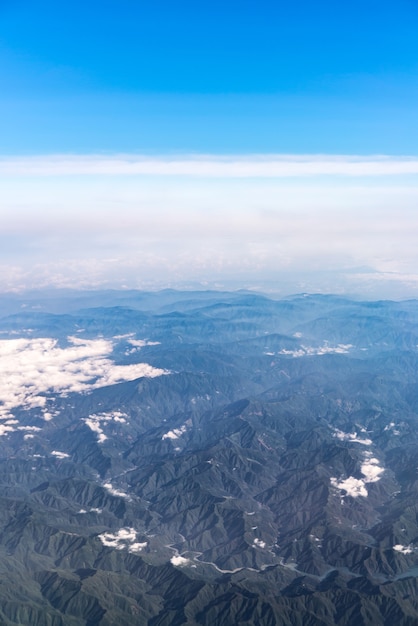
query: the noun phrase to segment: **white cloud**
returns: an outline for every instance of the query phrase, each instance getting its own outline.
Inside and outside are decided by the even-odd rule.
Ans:
[[[414,548],[410,545],[406,546],[404,546],[400,544],[397,544],[393,546],[393,550],[394,550],[401,553],[406,555],[411,554],[414,552]]]
[[[365,478],[365,482],[369,483],[373,483],[379,481],[381,477],[385,470],[379,466],[379,460],[373,457],[369,457],[361,466],[361,471]]]
[[[368,493],[365,485],[365,481],[361,479],[357,479],[353,477],[349,477],[346,479],[338,481],[335,477],[331,477],[331,485],[336,488],[340,490],[345,490],[350,496],[355,498],[359,496],[367,497]]]
[[[98,435],[97,439],[99,443],[103,443],[108,437],[104,434],[102,425],[105,423],[111,422],[113,421],[117,423],[126,423],[127,414],[118,411],[113,412],[93,414],[83,420],[88,427],[94,432]]]
[[[89,340],[71,336],[69,347],[59,348],[57,340],[49,338],[0,340],[0,419],[8,419],[16,407],[45,409],[44,418],[49,421],[54,414],[46,409],[46,397],[41,394],[53,393],[63,395],[73,392],[81,393],[100,387],[134,379],[144,376],[153,377],[169,373],[163,370],[155,368],[145,363],[141,363],[124,366],[115,365],[109,357],[113,349],[113,342],[103,339]],[[117,414],[118,419],[124,419],[122,415]]]
[[[339,480],[332,476],[330,480],[332,486],[340,490],[345,490],[347,494],[355,498],[359,496],[367,497],[368,495],[366,484],[378,482],[381,478],[385,470],[379,464],[379,460],[371,456],[371,453],[367,451],[364,455],[366,459],[361,465],[361,472],[365,479],[358,479],[351,476],[343,480]]]
[[[343,441],[347,441],[353,443],[358,443],[364,445],[372,445],[374,442],[370,439],[362,439],[358,438],[358,436],[356,432],[350,433],[345,433],[337,429],[335,429],[333,436],[338,439]]]
[[[103,533],[98,536],[104,546],[109,547],[113,547],[118,550],[126,550],[132,553],[139,553],[148,545],[147,542],[137,542],[136,540],[137,534],[134,528],[126,527],[120,529],[114,533],[108,532]]]
[[[70,455],[66,453],[59,451],[58,451],[55,450],[51,452],[51,454],[59,459],[65,459],[70,457]]]
[[[148,544],[147,542],[134,542],[128,547],[128,551],[132,553],[138,553],[142,551]]]
[[[103,486],[111,495],[128,499],[130,499],[129,495],[124,492],[113,487],[111,483],[107,481]]]
[[[129,348],[125,351],[125,355],[135,354],[135,353],[140,351],[142,347],[147,346],[151,346],[160,345],[160,342],[155,342],[143,340],[128,339],[128,343],[134,347],[130,348]]]
[[[183,424],[180,428],[174,429],[169,431],[162,436],[162,440],[171,439],[173,440],[178,438],[187,431],[187,426]]]
[[[325,342],[323,346],[317,347],[311,347],[302,345],[300,349],[295,350],[283,349],[277,354],[280,354],[290,356],[297,358],[299,357],[316,355],[335,354],[347,354],[353,346],[352,344],[339,344],[336,346],[332,346],[328,345],[328,342]],[[267,354],[272,354],[270,353],[264,353]]]
[[[98,435],[97,439],[99,443],[103,443],[106,439],[107,441],[107,436],[104,434],[99,422],[89,418],[85,418],[84,421],[87,426],[94,432]]]
[[[11,432],[14,432],[15,430],[12,426],[8,426],[0,424],[0,436],[2,436],[6,435]]]
[[[88,155],[61,155],[22,157],[4,157],[0,159],[0,175],[60,176],[65,175],[130,175],[228,177],[284,177],[330,175],[357,176],[380,176],[410,174],[418,174],[418,157],[413,157],[326,155],[224,155],[159,156],[154,158],[138,155],[127,154],[110,156]]]
[[[386,425],[384,429],[384,431],[387,431],[392,430],[393,434],[397,436],[398,435],[400,435],[400,430],[396,428],[395,429],[396,425],[394,422],[389,423],[389,425]]]
[[[140,340],[132,339],[128,339],[128,343],[136,347],[140,348],[146,346],[153,346],[160,345],[160,342],[154,341]]]
[[[179,555],[171,557],[170,561],[174,566],[178,566],[180,567],[189,565],[191,563],[190,559],[188,559]]]

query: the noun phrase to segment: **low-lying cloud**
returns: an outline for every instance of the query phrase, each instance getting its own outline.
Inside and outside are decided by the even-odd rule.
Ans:
[[[39,408],[47,421],[54,416],[47,408],[47,394],[65,395],[72,392],[81,393],[97,388],[143,377],[155,377],[168,373],[164,370],[155,368],[145,362],[128,365],[116,365],[110,357],[113,349],[113,342],[105,339],[92,340],[69,337],[70,346],[60,347],[56,339],[51,338],[17,339],[0,340],[0,419],[4,421],[5,433],[15,430],[12,410],[21,407],[25,409]]]

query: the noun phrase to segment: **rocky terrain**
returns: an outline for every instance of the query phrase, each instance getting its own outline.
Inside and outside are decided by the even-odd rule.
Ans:
[[[303,294],[280,300],[243,292],[137,292],[37,293],[0,297],[0,624],[42,626],[167,626],[184,624],[279,626],[386,625],[418,625],[418,302],[361,302],[339,297]]]

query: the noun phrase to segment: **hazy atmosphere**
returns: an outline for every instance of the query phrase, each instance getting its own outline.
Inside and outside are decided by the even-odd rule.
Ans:
[[[90,2],[59,6],[47,0],[32,3],[21,1],[0,6],[0,40],[2,96],[0,106],[0,289],[7,290],[49,286],[138,288],[181,287],[243,287],[285,294],[307,290],[399,298],[418,295],[418,257],[414,237],[417,225],[418,173],[416,110],[418,106],[416,20],[416,4],[403,0],[395,10],[392,2],[353,2],[348,9],[326,1],[300,4],[233,2],[197,6],[191,2]]]

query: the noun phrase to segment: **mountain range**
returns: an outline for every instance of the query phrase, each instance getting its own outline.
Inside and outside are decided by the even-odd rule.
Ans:
[[[0,300],[0,623],[5,626],[175,626],[180,625],[329,626],[415,626],[418,616],[418,301],[361,301],[340,296],[301,294],[279,300],[251,292],[177,291],[157,292],[116,291],[3,293]]]

